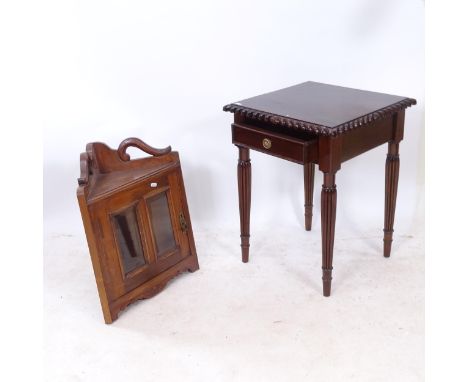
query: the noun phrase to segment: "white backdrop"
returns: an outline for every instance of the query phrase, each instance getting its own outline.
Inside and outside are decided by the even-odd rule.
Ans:
[[[115,148],[125,137],[136,136],[156,147],[170,145],[180,153],[189,205],[194,229],[238,228],[237,184],[236,179],[237,149],[231,144],[230,127],[233,114],[222,112],[222,106],[228,103],[309,80],[417,98],[418,105],[407,110],[405,138],[400,148],[401,164],[396,226],[397,232],[410,234],[422,225],[424,169],[424,2],[420,0],[278,1],[232,1],[130,1],[57,3],[49,20],[44,20],[47,36],[45,55],[50,58],[44,92],[48,97],[44,123],[44,232],[84,234],[75,194],[79,172],[79,153],[83,151],[87,142],[102,141]],[[379,236],[383,227],[384,167],[386,147],[382,146],[343,165],[337,176],[338,197],[337,230],[347,229],[355,233],[374,228]],[[301,166],[252,152],[253,191],[252,198],[252,229],[257,230],[273,226],[292,225],[303,226],[303,183]],[[319,228],[319,202],[322,174],[316,171],[313,226]]]

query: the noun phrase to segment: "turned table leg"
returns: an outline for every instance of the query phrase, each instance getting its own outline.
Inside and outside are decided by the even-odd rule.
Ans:
[[[314,182],[314,178],[315,168],[314,163],[310,162],[304,164],[304,182],[305,204],[304,203],[305,211],[305,228],[308,232],[311,230],[312,220],[313,196]]]
[[[249,259],[249,254],[250,222],[251,191],[251,166],[249,152],[249,148],[239,147],[239,157],[237,169],[238,169],[238,185],[239,203],[241,240],[242,260],[245,264]]]
[[[335,174],[331,173],[324,173],[324,180],[321,195],[321,219],[322,241],[322,265],[323,295],[329,297],[331,292],[332,271],[334,238],[335,229],[336,211],[337,192],[335,182]]]
[[[384,256],[389,257],[390,256],[393,233],[394,220],[396,204],[399,172],[399,152],[398,154],[399,144],[395,142],[389,142],[386,162],[385,179],[385,205],[384,232]]]

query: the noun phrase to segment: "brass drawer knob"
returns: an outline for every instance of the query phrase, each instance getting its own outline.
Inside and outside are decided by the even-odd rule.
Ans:
[[[264,138],[262,142],[263,147],[266,149],[270,149],[272,144],[270,139],[266,138]]]

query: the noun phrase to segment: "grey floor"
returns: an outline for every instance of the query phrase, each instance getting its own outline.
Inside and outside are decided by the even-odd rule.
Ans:
[[[44,240],[44,272],[45,372],[47,381],[294,381],[422,381],[424,365],[424,243],[422,235],[396,234],[391,259],[385,259],[381,254],[381,236],[374,234],[357,236],[341,232],[335,243],[334,274],[331,298],[321,296],[321,259],[319,230],[308,232],[283,227],[282,232],[255,232],[251,241],[251,263],[241,263],[237,231],[215,232],[195,232],[200,268],[197,272],[180,275],[154,298],[138,302],[126,309],[113,325],[104,325],[87,247],[84,236],[47,235]]]

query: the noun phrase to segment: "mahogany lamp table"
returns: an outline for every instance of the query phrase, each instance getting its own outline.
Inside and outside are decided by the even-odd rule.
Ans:
[[[405,109],[417,103],[415,99],[313,82],[305,82],[300,84],[226,105],[222,110],[234,113],[234,123],[232,123],[232,142],[239,148],[238,173],[238,182],[242,261],[248,263],[249,253],[251,190],[251,174],[250,149],[304,165],[305,217],[305,229],[310,231],[312,219],[312,200],[315,163],[323,174],[323,182],[321,194],[322,274],[324,296],[330,296],[337,196],[335,177],[342,163],[380,145],[388,143],[388,151],[385,168],[384,246],[383,253],[385,257],[390,257],[395,211],[399,169],[399,144],[403,137]]]

